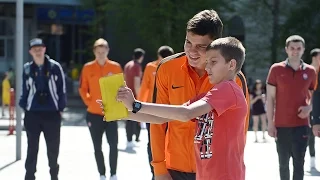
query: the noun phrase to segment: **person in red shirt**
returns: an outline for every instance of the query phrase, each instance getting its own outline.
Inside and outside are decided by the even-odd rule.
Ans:
[[[305,49],[305,41],[301,36],[293,35],[286,39],[285,48],[288,58],[284,61],[272,65],[269,71],[267,82],[267,107],[268,129],[268,134],[272,137],[276,138],[277,151],[279,158],[279,162],[280,180],[290,180],[289,161],[291,156],[293,160],[293,180],[303,180],[304,176],[304,162],[305,154],[308,143],[309,120],[309,116],[312,109],[311,96],[315,88],[316,82],[316,72],[314,68],[301,60],[303,54]]]
[[[120,88],[117,96],[118,100],[123,102],[128,109],[133,110],[129,115],[130,119],[142,122],[147,122],[160,124],[176,119],[180,121],[186,122],[193,118],[197,123],[195,130],[194,143],[196,162],[196,180],[245,180],[244,150],[245,144],[245,129],[243,128],[246,122],[247,108],[246,100],[242,89],[235,83],[235,76],[240,70],[244,62],[245,56],[245,50],[240,41],[232,37],[227,37],[214,40],[207,48],[206,57],[207,61],[205,70],[207,71],[210,83],[215,85],[208,93],[201,94],[183,105],[169,105],[140,102],[135,99],[130,88],[126,87]]]
[[[125,65],[124,70],[125,80],[128,87],[131,88],[135,96],[139,94],[142,76],[142,70],[141,63],[142,63],[144,59],[145,52],[142,48],[138,48],[134,50],[133,55],[133,60],[130,61]],[[139,138],[141,129],[140,123],[133,121],[127,120],[126,123],[127,146],[127,148],[132,148],[134,145],[132,141],[132,137],[135,133],[136,138],[136,142],[139,142]]]

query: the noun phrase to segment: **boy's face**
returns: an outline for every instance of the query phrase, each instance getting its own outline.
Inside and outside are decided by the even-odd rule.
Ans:
[[[190,66],[198,69],[202,69],[205,67],[206,59],[206,49],[208,45],[212,42],[212,40],[209,35],[201,36],[187,31],[186,36],[186,38],[184,46],[184,50],[186,54],[188,61],[188,62]]]
[[[215,84],[219,83],[224,80],[227,80],[231,75],[230,73],[235,70],[235,66],[236,64],[235,60],[232,60],[228,62],[226,62],[225,58],[222,56],[219,50],[208,50],[206,54],[206,59],[207,61],[205,70],[206,70],[208,74],[209,80],[211,84]]]
[[[100,60],[106,60],[107,57],[109,52],[109,48],[104,46],[98,46],[96,47],[95,47],[93,51],[94,51],[95,59]]]

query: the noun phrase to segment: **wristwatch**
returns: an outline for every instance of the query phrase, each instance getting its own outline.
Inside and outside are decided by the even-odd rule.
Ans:
[[[132,111],[133,113],[137,113],[142,107],[142,106],[141,102],[136,101],[133,103],[133,107]]]

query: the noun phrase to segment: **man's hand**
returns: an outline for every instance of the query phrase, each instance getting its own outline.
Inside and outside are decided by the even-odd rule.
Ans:
[[[117,100],[123,102],[127,109],[132,110],[132,106],[133,104],[136,100],[131,89],[127,87],[123,87],[119,88],[117,96]]]
[[[309,106],[300,106],[298,110],[298,117],[300,117],[302,119],[308,118],[312,109],[312,107],[308,105]]]
[[[273,122],[269,122],[268,127],[268,135],[271,137],[277,138],[277,130]]]
[[[173,180],[169,173],[168,174],[155,176],[155,180]]]
[[[312,128],[314,136],[319,137],[320,137],[320,124],[316,124],[318,125],[313,125],[313,128]]]

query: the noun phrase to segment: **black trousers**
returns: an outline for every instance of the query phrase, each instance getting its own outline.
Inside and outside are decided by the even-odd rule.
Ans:
[[[173,180],[196,180],[196,174],[194,173],[190,173],[182,172],[174,170],[168,169],[168,171]]]
[[[152,157],[151,145],[150,142],[151,144],[150,135],[150,123],[146,123],[146,125],[148,133],[148,141],[147,148],[149,163],[152,175],[152,180],[154,180],[154,170],[152,165],[151,164],[153,158]]]
[[[140,140],[139,139],[141,128],[140,123],[135,121],[127,120],[126,123],[126,131],[127,141],[130,142],[132,141],[132,136],[135,135],[136,137],[136,141]]]
[[[102,137],[105,131],[107,140],[110,148],[109,156],[110,174],[111,176],[116,174],[117,169],[118,151],[118,128],[117,121],[109,122],[107,122],[103,121],[103,116],[94,114],[88,112],[86,120],[88,125],[93,143],[95,153],[95,157],[98,169],[100,175],[105,175],[106,171],[104,160],[104,156],[102,150]]]
[[[61,118],[60,112],[51,111],[47,112],[26,111],[24,119],[24,125],[26,132],[28,141],[27,156],[25,164],[26,173],[25,180],[35,180],[35,176],[39,146],[39,140],[41,132],[43,132],[47,147],[47,153],[51,176],[51,180],[58,180],[59,165],[57,161],[59,153],[60,142],[60,138]]]
[[[280,179],[283,180],[290,180],[289,162],[291,156],[292,157],[294,170],[293,171],[293,180],[303,180],[304,176],[304,161],[306,149],[308,144],[309,128],[308,126],[300,126],[302,127],[284,128],[277,128],[277,138],[276,142],[278,155],[279,159],[279,163]]]

